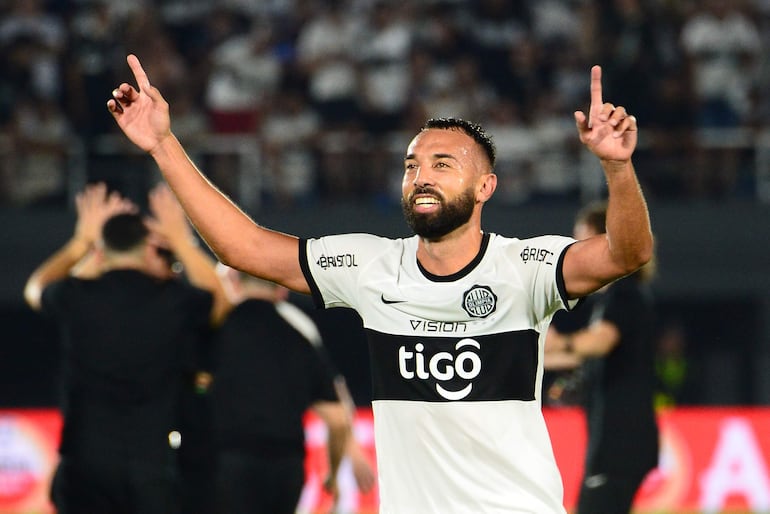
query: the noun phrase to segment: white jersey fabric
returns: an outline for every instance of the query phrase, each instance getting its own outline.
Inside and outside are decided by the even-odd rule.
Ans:
[[[435,276],[421,268],[416,258],[418,238],[390,239],[366,234],[333,235],[300,242],[300,262],[318,307],[351,307],[359,313],[368,339],[371,362],[375,438],[380,492],[380,514],[486,514],[501,513],[564,514],[562,484],[541,410],[543,340],[550,320],[557,310],[574,307],[577,301],[567,302],[561,271],[563,252],[575,240],[559,236],[544,236],[521,240],[485,233],[480,253],[466,268],[450,276]]]

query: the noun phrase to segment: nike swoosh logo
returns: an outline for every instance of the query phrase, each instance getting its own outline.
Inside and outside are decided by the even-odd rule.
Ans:
[[[381,302],[387,305],[394,304],[403,303],[407,300],[390,300],[385,298],[383,294],[381,294]]]

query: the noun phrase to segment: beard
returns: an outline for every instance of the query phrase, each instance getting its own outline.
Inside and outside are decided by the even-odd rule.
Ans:
[[[472,188],[467,189],[451,202],[446,202],[443,195],[431,189],[423,188],[414,190],[407,199],[402,198],[402,209],[407,223],[416,234],[424,239],[436,241],[468,222],[473,213],[475,203],[474,192]],[[435,212],[427,214],[419,213],[415,211],[413,200],[415,194],[430,193],[439,199],[439,209]]]

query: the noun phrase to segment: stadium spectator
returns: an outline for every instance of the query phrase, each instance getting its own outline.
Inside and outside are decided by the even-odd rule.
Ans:
[[[694,165],[688,166],[688,184],[695,196],[718,197],[734,191],[740,170],[741,138],[736,130],[747,126],[752,108],[751,91],[757,81],[761,63],[762,45],[760,33],[754,19],[746,14],[741,6],[727,0],[707,0],[694,9],[681,28],[681,44],[687,57],[692,75],[693,93],[696,105],[694,129],[699,131]],[[722,129],[722,131],[709,136],[709,129]]]
[[[273,204],[283,208],[297,204],[308,203],[317,199],[318,185],[318,166],[316,162],[316,152],[321,129],[321,119],[302,93],[295,88],[287,87],[277,93],[265,112],[261,132],[262,152],[265,171],[265,191],[271,198]]]
[[[23,46],[25,54],[19,61],[27,75],[25,81],[17,85],[19,90],[50,99],[57,99],[62,92],[59,60],[67,45],[67,35],[64,24],[59,16],[48,12],[43,0],[13,0],[8,11],[0,18],[0,47],[11,46]]]
[[[362,28],[361,42],[356,53],[357,65],[361,79],[359,99],[365,127],[376,135],[400,129],[409,101],[409,56],[412,45],[414,31],[408,9],[395,9],[386,1],[380,0],[375,2],[368,22]]]
[[[380,169],[363,177],[342,161],[350,148],[339,142],[353,139],[370,148],[355,158],[386,165],[396,154],[388,145],[373,144],[381,138],[391,140],[410,130],[417,112],[427,106],[445,115],[457,95],[476,100],[491,90],[518,103],[522,119],[544,146],[558,144],[557,152],[572,152],[571,144],[540,133],[535,125],[552,110],[549,105],[573,106],[582,101],[582,71],[593,62],[603,63],[606,87],[624,105],[646,105],[644,127],[656,125],[637,153],[637,162],[657,172],[645,178],[652,192],[674,198],[725,197],[752,192],[751,162],[746,159],[750,132],[725,132],[723,126],[697,143],[695,117],[678,115],[700,99],[701,81],[729,101],[731,110],[739,109],[741,128],[763,128],[767,104],[761,93],[768,81],[767,67],[755,59],[768,38],[764,1],[721,2],[722,7],[678,2],[603,1],[477,2],[403,2],[396,0],[318,2],[232,1],[216,6],[205,0],[132,3],[77,2],[65,10],[62,3],[34,1],[0,6],[6,40],[0,39],[0,57],[6,61],[0,83],[0,137],[15,108],[17,95],[35,91],[60,102],[79,138],[71,147],[77,159],[82,147],[89,180],[123,183],[121,178],[90,174],[95,160],[110,159],[115,151],[103,118],[94,108],[100,83],[111,82],[123,48],[145,55],[144,64],[174,106],[182,94],[205,109],[207,84],[216,84],[209,97],[220,107],[242,100],[254,91],[234,88],[234,78],[254,75],[249,71],[272,69],[282,86],[298,90],[321,115],[320,134],[329,133],[330,152],[318,155],[315,164],[321,175],[311,196],[335,201],[344,196],[367,202],[381,201],[384,181]],[[241,157],[249,152],[241,137],[225,137],[215,151],[197,155],[214,162],[207,165],[214,183],[238,199],[260,185],[252,176],[240,182]],[[260,58],[273,64],[229,66],[224,74],[218,65],[222,44],[245,38],[253,25],[270,28],[271,36]],[[702,81],[702,72],[688,73],[726,60],[722,49],[693,53],[687,50],[725,40],[751,42],[747,53],[734,53],[739,71],[727,85],[715,86],[724,80]],[[247,110],[213,112],[216,127],[264,142],[264,132],[252,132],[263,110],[250,105]],[[546,192],[529,195],[527,202],[572,197],[575,184],[552,173],[553,179],[535,187]],[[457,60],[469,58],[477,65],[474,83],[453,86]],[[597,183],[580,182],[582,198],[595,198]],[[678,97],[675,115],[664,105],[675,90]],[[566,159],[568,175],[581,174],[573,158]],[[747,30],[735,30],[735,16],[748,20]],[[266,195],[273,195],[271,181],[263,180]],[[711,12],[732,12],[722,22]],[[488,113],[474,119],[486,124]]]
[[[213,48],[210,53],[211,67],[208,74],[205,97],[206,107],[211,119],[211,125],[216,133],[252,133],[258,129],[263,112],[272,99],[281,82],[283,69],[282,64],[274,49],[273,28],[263,20],[252,20],[249,30],[244,33],[236,32]]]
[[[309,99],[329,128],[336,129],[355,121],[360,115],[359,102],[359,80],[356,68],[355,51],[360,43],[361,31],[361,21],[349,13],[346,0],[330,0],[322,6],[316,6],[317,10],[316,15],[308,20],[301,28],[296,40],[295,53],[298,67],[307,81]]]
[[[63,71],[66,81],[67,101],[65,107],[72,124],[80,135],[89,143],[94,136],[110,132],[114,129],[99,113],[101,106],[97,101],[100,91],[113,82],[115,69],[114,55],[120,50],[120,22],[110,4],[103,2],[90,2],[81,5],[73,11],[68,20],[68,30],[69,38],[64,58],[68,64]]]
[[[17,99],[13,118],[10,125],[10,135],[12,143],[9,170],[11,176],[9,182],[9,198],[11,204],[25,207],[55,203],[64,204],[68,176],[71,127],[68,118],[54,99],[31,95],[24,95]]]

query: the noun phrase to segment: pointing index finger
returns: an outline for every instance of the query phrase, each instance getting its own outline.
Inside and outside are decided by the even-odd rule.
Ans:
[[[591,98],[590,107],[590,118],[592,119],[598,116],[601,111],[603,105],[602,92],[602,86],[601,81],[602,71],[600,65],[594,65],[591,69],[590,94]]]
[[[138,59],[135,55],[131,54],[127,58],[127,62],[133,73],[138,86],[140,90],[144,89],[148,89],[150,86],[149,80],[146,73],[143,69]]]

